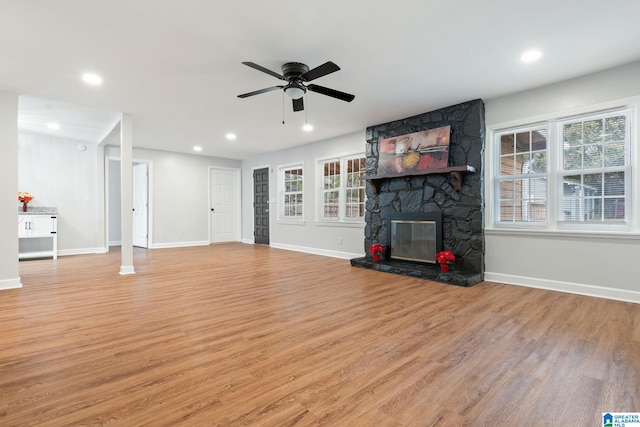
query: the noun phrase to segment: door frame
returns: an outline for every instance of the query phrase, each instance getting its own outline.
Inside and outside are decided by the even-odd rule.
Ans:
[[[237,241],[242,241],[241,229],[242,215],[241,193],[242,189],[241,182],[241,169],[239,168],[222,167],[214,166],[208,166],[208,205],[209,209],[208,214],[208,238],[209,244],[213,243],[212,232],[213,234],[212,223],[212,211],[211,211],[213,202],[212,197],[212,172],[215,170],[228,171],[235,172],[236,184],[234,202],[234,209],[236,212],[236,231]]]
[[[141,163],[146,163],[148,167],[148,173],[147,200],[148,204],[147,225],[148,235],[147,244],[147,248],[153,248],[153,164],[153,160],[137,159],[132,159],[132,164]],[[109,179],[109,162],[121,162],[121,158],[118,156],[105,156],[105,166],[104,170],[105,178],[105,201],[104,205],[105,225],[104,235],[105,237],[105,246],[106,252],[109,252],[109,226],[110,222],[109,209],[110,203],[109,192],[110,188]],[[122,196],[121,191],[119,191],[121,198]]]
[[[132,192],[133,198],[133,204],[134,210],[133,215],[134,219],[133,224],[133,246],[136,247],[149,248],[149,204],[147,199],[146,201],[144,222],[145,228],[145,232],[144,245],[136,245],[136,217],[137,213],[135,212],[136,204],[136,196],[138,192],[136,185],[136,168],[139,167],[144,166],[145,177],[144,184],[145,184],[144,191],[140,192],[148,199],[149,195],[149,164],[146,162],[132,162],[133,170],[132,182],[133,186]]]

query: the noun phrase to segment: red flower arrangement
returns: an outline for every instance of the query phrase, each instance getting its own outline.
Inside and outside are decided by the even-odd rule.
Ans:
[[[435,258],[438,263],[440,263],[441,269],[444,272],[448,271],[450,265],[451,265],[455,262],[455,258],[454,254],[450,251],[448,250],[444,250],[446,251],[441,251],[436,254]]]
[[[455,262],[455,258],[454,254],[450,251],[449,250],[445,250],[445,251],[438,252],[436,255],[436,260],[441,264],[447,264],[451,265]]]
[[[30,193],[26,192],[18,192],[18,200],[23,203],[27,203],[31,201],[33,198],[33,197]]]
[[[18,200],[23,203],[22,210],[23,212],[27,212],[27,205],[33,198],[33,197],[30,193],[26,192],[18,192]]]
[[[375,255],[379,255],[385,252],[385,247],[377,243],[374,244],[372,244],[369,249],[370,254]]]

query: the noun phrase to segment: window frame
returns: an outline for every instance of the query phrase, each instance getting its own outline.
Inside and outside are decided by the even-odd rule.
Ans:
[[[630,232],[637,227],[635,217],[639,201],[638,189],[633,185],[636,165],[638,161],[636,152],[637,138],[637,104],[640,98],[631,98],[626,100],[577,109],[563,114],[550,114],[526,120],[520,120],[488,128],[488,137],[491,163],[491,185],[492,193],[488,204],[487,229],[540,230],[563,232],[584,232],[607,233]],[[625,216],[624,220],[588,222],[582,221],[573,222],[561,220],[560,217],[563,204],[563,194],[560,188],[563,176],[583,174],[583,169],[565,171],[562,167],[563,160],[562,133],[563,125],[571,122],[610,117],[623,114],[626,118],[625,140],[624,144],[625,156],[624,172]],[[548,126],[547,153],[547,205],[546,222],[526,222],[520,221],[510,222],[500,221],[500,134],[539,128],[543,125]]]
[[[564,169],[562,148],[558,147],[556,166],[556,190],[557,194],[556,201],[557,210],[555,218],[558,229],[563,230],[631,230],[633,216],[632,209],[632,201],[634,197],[631,178],[632,166],[631,150],[632,142],[632,124],[634,112],[632,107],[622,107],[608,110],[567,117],[557,121],[556,128],[558,143],[562,143],[563,125],[570,123],[574,123],[579,121],[583,123],[595,119],[605,119],[609,117],[624,115],[626,120],[625,125],[624,156],[624,165],[622,166],[608,168],[604,166],[596,168]],[[624,220],[600,221],[571,221],[561,219],[562,213],[560,207],[563,206],[562,193],[563,177],[574,175],[587,175],[591,174],[613,172],[623,172],[625,176],[624,180],[625,216]],[[604,200],[606,196],[599,197]]]
[[[317,159],[316,161],[317,191],[317,198],[316,221],[321,224],[344,224],[348,225],[355,224],[360,225],[364,223],[366,208],[366,183],[362,180],[362,185],[357,187],[347,187],[348,179],[348,162],[351,160],[362,159],[365,163],[362,168],[362,174],[364,174],[366,169],[366,157],[365,153],[360,152],[356,153]],[[350,217],[346,216],[347,206],[347,190],[356,188],[363,193],[364,197],[361,203],[363,203],[362,216],[356,217]],[[340,163],[339,186],[331,189],[324,189],[324,168],[327,163]],[[338,213],[336,217],[328,217],[324,216],[325,204],[324,194],[331,191],[338,191]]]
[[[285,223],[304,224],[305,196],[304,197],[305,180],[304,163],[303,161],[280,165],[278,167],[278,215],[277,213],[278,222]],[[292,170],[301,170],[302,174],[302,178],[301,182],[302,186],[301,190],[293,192],[287,192],[285,186],[286,185],[285,174]],[[285,202],[285,196],[293,194],[299,194],[301,197],[300,207],[301,215],[286,215]]]
[[[495,148],[493,181],[494,207],[496,213],[494,223],[500,227],[535,228],[545,228],[549,227],[551,197],[550,178],[552,166],[551,165],[551,127],[548,123],[540,122],[521,126],[504,129],[495,132],[493,137]],[[501,221],[500,218],[501,213],[500,208],[500,204],[503,199],[500,196],[500,186],[501,182],[512,180],[523,180],[526,179],[542,179],[546,180],[545,184],[546,204],[546,211],[545,220],[541,221]],[[500,136],[507,134],[515,134],[534,131],[535,130],[545,130],[547,135],[546,148],[543,150],[536,150],[536,152],[545,152],[547,160],[545,172],[519,173],[505,175],[501,175],[502,157]],[[518,156],[518,151],[514,148],[514,157]],[[531,153],[535,150],[529,150],[521,153]]]

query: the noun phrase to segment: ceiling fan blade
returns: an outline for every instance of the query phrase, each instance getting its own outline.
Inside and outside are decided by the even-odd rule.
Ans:
[[[312,84],[306,86],[308,90],[335,98],[343,101],[350,102],[355,98],[355,95],[350,94],[332,89],[325,87]]]
[[[244,98],[256,95],[273,91],[280,89],[281,89],[285,86],[275,86],[271,87],[255,91],[239,95],[237,96],[240,98]]]
[[[265,73],[277,78],[281,80],[287,80],[281,74],[277,73],[259,65],[252,62],[243,62],[241,63],[257,70]]]
[[[301,98],[292,100],[293,104],[293,111],[295,112],[304,110],[304,104],[302,96]]]
[[[340,67],[334,63],[330,61],[325,63],[313,69],[312,69],[301,75],[301,78],[305,81],[311,81],[318,78],[340,70]]]

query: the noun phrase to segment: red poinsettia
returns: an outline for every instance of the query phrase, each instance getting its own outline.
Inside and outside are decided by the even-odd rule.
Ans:
[[[454,254],[450,251],[449,250],[445,250],[445,251],[438,252],[435,257],[437,262],[441,264],[446,264],[450,265],[454,263],[455,262],[455,258]]]
[[[372,244],[369,249],[370,254],[374,255],[376,254],[380,255],[380,254],[384,253],[385,249],[384,246],[381,245],[377,243],[373,244]]]

